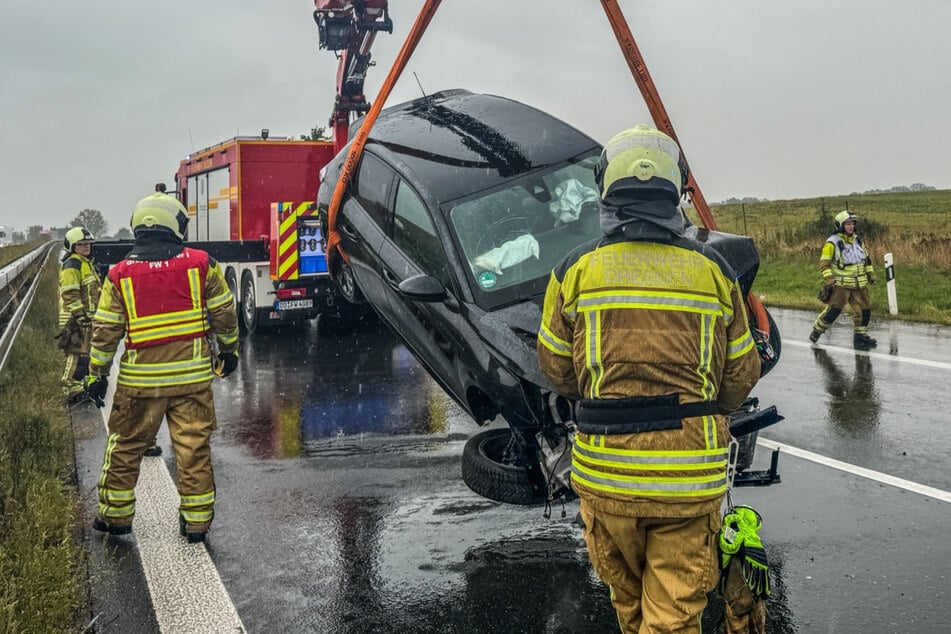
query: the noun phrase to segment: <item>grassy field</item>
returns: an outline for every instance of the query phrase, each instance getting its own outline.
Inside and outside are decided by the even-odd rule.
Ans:
[[[69,420],[63,404],[60,380],[64,358],[52,339],[57,327],[57,291],[58,261],[52,256],[44,268],[36,297],[0,378],[0,396],[4,405],[0,410],[0,632],[55,632],[78,631],[77,620],[84,603],[83,593],[84,561],[75,525],[77,497],[73,459],[73,439]]]
[[[847,207],[859,217],[859,231],[871,252],[879,283],[872,290],[873,314],[880,320],[888,317],[883,257],[886,252],[893,252],[900,319],[951,324],[951,189],[897,194],[855,195],[713,206],[712,211],[719,230],[749,235],[755,239],[761,258],[761,267],[754,288],[766,305],[820,310],[822,306],[815,297],[820,285],[818,259],[822,243],[833,232],[833,216]]]
[[[46,241],[36,241],[28,243],[4,246],[0,248],[0,267],[4,266],[35,249]]]

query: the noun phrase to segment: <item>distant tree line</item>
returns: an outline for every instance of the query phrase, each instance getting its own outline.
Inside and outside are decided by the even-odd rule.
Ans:
[[[937,190],[935,187],[926,185],[922,183],[915,183],[909,186],[895,186],[888,189],[871,189],[860,193],[865,194],[873,195],[877,194],[906,193],[914,192],[929,191]],[[857,192],[853,192],[853,196],[859,193]]]

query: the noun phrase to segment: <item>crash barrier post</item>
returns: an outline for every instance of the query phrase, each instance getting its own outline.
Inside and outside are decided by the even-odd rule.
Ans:
[[[886,288],[890,315],[897,315],[898,311],[897,300],[897,295],[893,262],[893,254],[889,252],[884,255],[885,268]]]

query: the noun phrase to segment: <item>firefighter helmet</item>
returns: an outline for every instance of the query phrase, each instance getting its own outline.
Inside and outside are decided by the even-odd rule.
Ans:
[[[70,229],[66,232],[64,240],[64,247],[69,253],[73,252],[75,246],[80,243],[91,243],[94,239],[93,235],[84,227],[78,226]]]
[[[140,229],[146,228],[150,229],[158,227],[170,230],[180,239],[184,239],[188,223],[188,217],[185,207],[175,198],[163,193],[155,193],[140,200],[135,207],[130,223],[133,233]]]
[[[660,131],[645,125],[638,125],[614,136],[604,148],[595,170],[595,176],[602,201],[609,202],[612,196],[648,191],[668,194],[674,205],[679,203],[687,182],[688,169],[678,146],[672,138]]]
[[[838,233],[844,231],[844,224],[849,221],[857,222],[858,217],[849,210],[845,210],[835,215],[835,229]]]

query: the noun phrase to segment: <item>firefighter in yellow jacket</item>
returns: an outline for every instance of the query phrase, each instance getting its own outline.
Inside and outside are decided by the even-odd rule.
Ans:
[[[94,236],[84,227],[73,227],[66,232],[64,246],[67,252],[60,269],[59,278],[59,325],[61,329],[58,335],[59,345],[66,355],[66,363],[62,379],[67,404],[75,404],[85,399],[85,384],[88,373],[92,318],[99,300],[100,292],[100,281],[94,268],[90,254]]]
[[[846,304],[850,305],[853,312],[853,348],[865,350],[876,347],[877,341],[867,334],[871,312],[868,286],[875,283],[874,267],[861,239],[856,233],[857,216],[846,209],[835,216],[835,233],[828,238],[824,244],[820,258],[820,268],[825,288],[820,297],[827,304],[815,322],[809,339],[814,343],[828,330],[838,317]]]
[[[688,175],[677,144],[668,136],[644,125],[617,134],[605,147],[595,173],[601,196],[601,224],[604,236],[569,253],[552,274],[545,299],[537,346],[541,368],[557,392],[576,401],[577,432],[573,448],[571,484],[578,495],[590,560],[602,580],[609,585],[622,632],[700,632],[700,617],[720,575],[717,549],[721,502],[727,489],[728,414],[740,406],[760,376],[760,360],[751,335],[741,293],[731,269],[715,252],[684,236],[684,218],[678,206]]]
[[[96,530],[116,534],[130,533],[135,509],[135,487],[144,450],[148,449],[165,417],[178,465],[179,530],[189,543],[204,541],[212,520],[215,492],[209,440],[216,423],[211,384],[214,374],[229,375],[237,366],[238,328],[233,298],[216,261],[203,251],[184,247],[183,242],[188,220],[185,209],[177,199],[158,192],[139,201],[130,220],[136,243],[128,256],[110,269],[95,316],[90,357],[91,393],[101,399],[105,394],[107,377],[118,346],[124,340],[125,348],[120,361],[117,383],[108,424],[108,437],[98,491],[98,514],[93,525]],[[218,343],[217,363],[213,364],[212,334]]]

